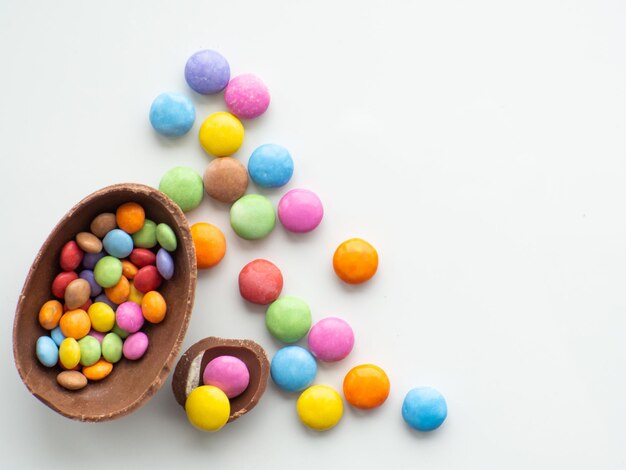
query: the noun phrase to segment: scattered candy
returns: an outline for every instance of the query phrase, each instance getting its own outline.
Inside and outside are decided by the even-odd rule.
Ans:
[[[354,343],[354,335],[351,327],[345,320],[335,317],[328,317],[319,321],[311,328],[308,338],[308,343],[309,349],[314,356],[320,360],[326,362],[335,362],[344,359],[352,350]]]
[[[228,84],[225,90],[224,97],[227,107],[232,113],[241,118],[251,119],[262,115],[267,109],[270,103],[270,95],[267,87],[260,78],[252,74],[244,74],[233,78]]]
[[[267,310],[265,319],[268,330],[275,338],[283,342],[288,343],[296,342],[303,338],[307,333],[311,325],[311,314],[308,305],[302,300],[296,297],[290,296],[281,297],[271,304]]]
[[[224,157],[232,155],[241,147],[244,137],[244,127],[237,117],[227,112],[217,112],[208,116],[200,127],[199,136],[200,143],[204,150],[211,155],[218,157]]]
[[[38,338],[36,345],[36,355],[41,364],[47,367],[52,367],[56,365],[58,361],[59,355],[59,348],[50,336],[42,336]]]
[[[233,158],[228,157],[213,159],[207,167],[204,173],[203,180],[206,193],[215,200],[226,203],[233,203],[244,195],[248,186],[248,173],[243,164]]]
[[[272,263],[264,259],[257,259],[244,266],[240,272],[239,277],[239,288],[241,296],[248,301],[256,304],[265,305],[270,304],[278,298],[282,290],[283,284],[283,277],[281,271]]]
[[[315,360],[309,351],[299,346],[285,346],[278,350],[271,362],[271,377],[278,387],[288,392],[295,392],[303,390],[311,385],[315,378],[317,371],[317,365]]]
[[[238,396],[245,391],[249,384],[250,376],[247,366],[241,359],[233,356],[224,355],[215,358],[208,363],[205,368],[202,376],[204,385],[211,385],[217,387],[224,392],[229,399]]]
[[[88,382],[87,378],[80,372],[76,371],[68,371],[70,370],[61,372],[57,375],[57,383],[66,389],[74,391],[79,390],[87,386]]]
[[[203,94],[213,94],[218,93],[224,89],[228,84],[230,79],[230,68],[226,59],[220,54],[213,50],[201,50],[192,55],[188,60],[185,67],[185,77],[186,81],[191,88],[198,93]]]
[[[374,247],[364,240],[358,238],[354,238],[346,241],[339,245],[334,254],[333,259],[333,265],[335,272],[340,279],[347,283],[354,284],[362,283],[373,277],[377,270],[378,264],[378,254]]]
[[[195,427],[203,431],[214,432],[222,428],[228,421],[230,414],[230,403],[228,398],[224,392],[216,387],[208,385],[202,385],[192,390],[185,402],[185,409],[189,422]]]
[[[256,194],[250,194],[242,197],[233,204],[230,211],[230,222],[232,227],[236,234],[242,238],[249,240],[254,240],[264,238],[274,229],[276,216],[273,205],[266,197]]]
[[[248,171],[252,180],[259,186],[266,188],[274,188],[283,186],[288,183],[293,174],[294,166],[292,158],[288,150],[280,145],[272,144],[264,144],[255,149],[248,162]]]
[[[312,429],[320,431],[328,430],[336,425],[340,420],[343,414],[343,404],[339,393],[331,387],[324,385],[314,385],[305,390],[300,396],[297,401],[297,412],[301,421],[307,426]]]
[[[183,212],[188,212],[197,207],[202,200],[204,192],[202,178],[191,168],[178,166],[171,169],[162,177],[159,186],[159,190],[165,194],[177,204]]]
[[[138,332],[130,334],[125,340],[123,344],[123,353],[124,357],[130,360],[138,360],[144,355],[147,350],[149,343],[148,336],[144,333],[138,330]]]
[[[370,409],[378,407],[382,405],[388,397],[390,389],[389,379],[383,369],[373,364],[364,364],[352,368],[346,375],[343,382],[343,389],[344,395],[348,403],[355,407],[363,409]]]
[[[323,206],[318,196],[311,191],[304,189],[295,189],[286,193],[281,199],[278,206],[278,216],[283,226],[289,231],[299,233],[303,233],[311,231],[319,225],[323,217]]]
[[[405,397],[402,407],[402,414],[403,418],[408,425],[413,428],[420,431],[431,431],[436,429],[443,423],[447,416],[447,406],[445,398],[436,389],[429,387],[418,387],[409,391]]]
[[[149,116],[150,122],[153,128],[160,134],[169,137],[179,137],[187,133],[193,126],[195,119],[195,108],[191,100],[180,93],[166,92],[156,97],[151,106]]]
[[[197,269],[204,269],[213,267],[223,259],[226,251],[226,242],[223,233],[215,226],[208,223],[200,222],[191,226],[191,234],[196,253]]]

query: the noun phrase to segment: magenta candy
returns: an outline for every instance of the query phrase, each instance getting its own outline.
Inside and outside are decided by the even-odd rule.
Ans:
[[[141,292],[145,294],[150,291],[157,290],[161,284],[162,278],[158,271],[156,266],[150,265],[142,268],[137,272],[133,280],[134,287]]]
[[[144,325],[144,317],[140,305],[130,300],[119,305],[116,310],[115,319],[118,326],[122,329],[131,333],[137,332]]]
[[[352,350],[354,343],[354,335],[352,329],[348,323],[342,319],[335,317],[328,317],[321,320],[314,325],[309,332],[308,343],[310,352],[320,360],[326,362],[335,362],[345,358]]]
[[[250,378],[249,370],[243,361],[233,356],[224,355],[215,358],[208,363],[203,373],[203,384],[215,386],[220,389],[226,394],[228,398],[233,398],[243,393],[249,384]]]
[[[278,216],[283,226],[291,232],[302,233],[311,231],[319,225],[323,217],[324,212],[322,204],[318,196],[310,190],[302,189],[295,189],[286,193],[281,199],[278,205]]]
[[[270,95],[268,89],[261,79],[252,74],[243,74],[232,79],[226,87],[224,97],[227,106],[231,113],[240,118],[252,119],[258,117],[266,111],[270,102]]]
[[[135,360],[139,359],[144,355],[147,350],[149,343],[149,338],[145,333],[141,332],[137,332],[130,335],[124,340],[123,347],[123,353],[124,357],[130,360]]]

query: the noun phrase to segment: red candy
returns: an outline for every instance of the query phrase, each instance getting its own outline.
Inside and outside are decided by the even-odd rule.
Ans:
[[[78,278],[78,276],[75,272],[71,271],[72,272],[62,272],[58,274],[55,278],[52,283],[51,288],[52,293],[55,297],[63,299],[65,294],[65,290],[69,283]]]
[[[257,304],[266,305],[271,303],[278,298],[282,290],[283,284],[283,278],[280,270],[272,263],[263,259],[257,259],[247,264],[241,271],[239,275],[239,288],[242,297],[250,302]]]
[[[65,244],[61,250],[60,259],[60,265],[63,270],[68,272],[73,271],[80,265],[83,259],[84,253],[79,247],[75,241],[70,241]]]
[[[136,248],[132,250],[130,256],[130,260],[136,267],[141,268],[150,265],[156,265],[156,255],[151,251],[147,249],[141,248]]]
[[[133,282],[136,289],[142,293],[146,293],[150,291],[157,290],[161,283],[162,279],[156,267],[152,265],[148,265],[150,266],[145,266],[138,270]]]

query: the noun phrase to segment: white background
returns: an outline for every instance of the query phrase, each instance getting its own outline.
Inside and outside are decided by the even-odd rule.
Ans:
[[[240,468],[618,469],[626,467],[626,8],[624,1],[329,1],[174,1],[42,2],[0,0],[0,115],[1,281],[1,459],[5,468],[70,465],[135,467]],[[252,243],[238,239],[228,225],[228,208],[206,199],[188,220],[216,223],[226,234],[229,251],[220,266],[199,275],[195,310],[183,348],[208,335],[256,339],[273,355],[278,346],[264,329],[263,310],[246,305],[237,294],[238,269],[256,257],[267,257],[283,269],[286,293],[308,300],[315,319],[334,314],[350,321],[356,333],[355,350],[343,363],[321,367],[317,382],[340,388],[344,374],[354,365],[372,361],[387,370],[393,387],[385,406],[367,414],[346,408],[342,422],[329,433],[310,432],[297,421],[294,396],[280,393],[272,383],[258,408],[216,435],[194,431],[170,392],[170,380],[146,406],[121,420],[95,425],[73,422],[53,413],[27,393],[13,365],[11,346],[13,311],[30,263],[52,227],[74,203],[96,189],[117,182],[140,182],[155,186],[168,168],[183,164],[202,172],[210,160],[196,141],[202,118],[224,107],[223,98],[194,95],[183,80],[186,57],[203,48],[219,49],[230,61],[232,73],[254,72],[266,80],[273,97],[268,113],[246,126],[246,141],[236,157],[245,163],[254,147],[271,141],[288,147],[295,160],[295,175],[287,188],[266,192],[275,203],[288,188],[305,187],[317,192],[325,204],[326,216],[317,231],[301,236],[287,234],[279,225],[267,240]],[[367,239],[380,250],[380,270],[371,283],[354,288],[343,285],[332,272],[331,257],[338,243],[355,235]],[[148,123],[151,99],[166,90],[187,92],[197,106],[197,121],[190,134],[176,141],[158,137]],[[441,429],[428,435],[411,432],[400,418],[403,394],[419,384],[437,387],[448,399],[449,417]]]

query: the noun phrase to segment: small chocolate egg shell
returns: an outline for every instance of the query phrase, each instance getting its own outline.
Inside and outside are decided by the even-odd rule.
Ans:
[[[137,409],[148,401],[164,383],[180,350],[189,322],[193,305],[197,273],[194,246],[185,216],[175,203],[157,189],[137,184],[118,184],[101,189],[83,199],[62,218],[42,246],[31,267],[18,301],[13,328],[13,350],[16,368],[29,391],[45,404],[62,415],[80,421],[100,422],[124,416]],[[56,377],[61,370],[55,367],[47,368],[40,364],[34,353],[36,339],[44,333],[34,313],[51,297],[50,287],[55,276],[60,272],[59,257],[62,246],[81,232],[88,230],[93,219],[103,212],[113,213],[121,204],[132,201],[140,203],[151,220],[167,223],[174,230],[179,242],[177,250],[172,253],[177,275],[159,288],[168,305],[166,320],[157,325],[148,325],[143,329],[150,338],[151,346],[141,362],[123,361],[116,363],[112,372],[105,380],[90,383],[82,389],[69,392],[57,384]]]
[[[269,361],[265,350],[258,344],[251,340],[226,339],[215,337],[208,337],[194,344],[183,354],[175,369],[172,381],[172,389],[177,402],[184,407],[187,398],[191,391],[202,384],[202,372],[208,363],[214,358],[225,355],[237,357],[245,363],[251,376],[247,389],[240,395],[230,400],[231,412],[228,422],[232,422],[249,411],[257,405],[266,389],[270,367]]]

